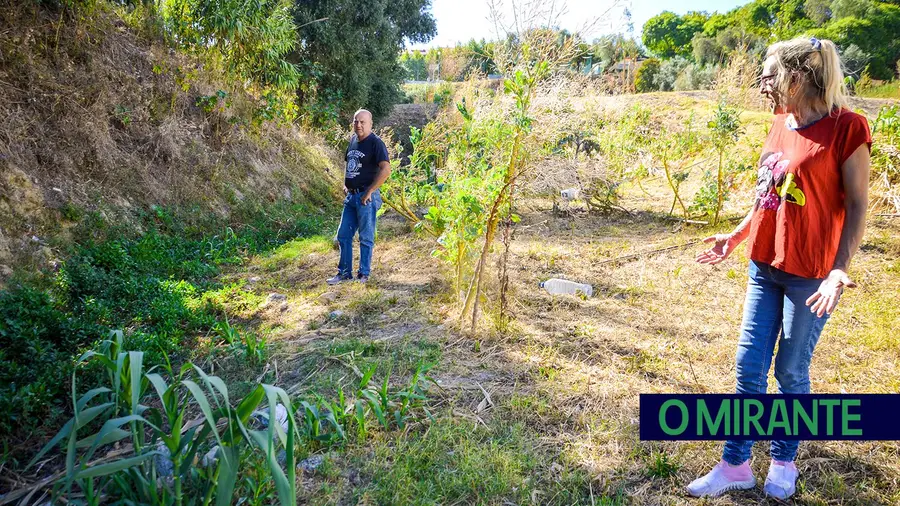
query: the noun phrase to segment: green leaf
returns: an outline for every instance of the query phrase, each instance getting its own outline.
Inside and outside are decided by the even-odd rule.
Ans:
[[[112,391],[108,388],[104,387],[100,387],[88,391],[80,398],[76,404],[76,411],[81,411],[88,402],[98,395],[104,393],[109,393]]]
[[[182,384],[186,386],[197,402],[205,418],[205,420],[213,433],[219,446],[224,446],[222,441],[216,428],[216,424],[217,420],[214,416],[206,396],[200,387],[194,382],[190,380],[182,380]]]
[[[102,446],[125,438],[130,436],[132,432],[117,428],[107,432],[101,440],[97,440],[99,433],[82,439],[76,443],[76,448],[86,448],[92,446],[96,441],[98,446]]]
[[[143,352],[137,352],[133,351],[129,353],[129,361],[131,388],[131,413],[136,414],[141,395],[141,387],[143,372],[142,364],[143,356]]]
[[[219,469],[218,478],[216,481],[216,506],[227,506],[232,503],[238,474],[240,460],[239,457],[239,449],[233,446],[225,446],[218,449],[224,458],[219,459]]]
[[[366,371],[363,376],[360,382],[360,388],[363,389],[367,387],[370,381],[376,370],[376,365],[372,364]]]
[[[151,423],[139,415],[129,415],[124,417],[114,418],[106,421],[96,435],[86,438],[79,442],[85,444],[90,443],[90,449],[85,455],[83,461],[88,463],[98,447],[109,442],[117,440],[112,438],[119,434],[118,429],[123,425],[133,422],[140,421],[145,423],[159,431],[158,427],[153,427]]]
[[[77,480],[92,478],[113,474],[139,464],[161,453],[157,451],[153,451],[142,455],[112,462],[91,467],[78,471],[73,478]]]
[[[378,420],[384,428],[389,428],[385,418],[384,413],[380,405],[379,400],[373,392],[369,390],[365,390],[361,392],[362,396],[366,398],[369,402],[370,407],[375,414]]]

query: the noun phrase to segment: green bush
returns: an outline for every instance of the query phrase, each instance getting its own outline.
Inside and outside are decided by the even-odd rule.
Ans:
[[[637,70],[635,76],[635,89],[639,92],[649,92],[658,90],[659,88],[655,81],[661,65],[659,60],[655,58],[651,58],[643,62],[643,63]]]

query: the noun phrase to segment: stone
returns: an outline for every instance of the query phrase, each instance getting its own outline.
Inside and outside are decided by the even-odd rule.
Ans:
[[[342,317],[344,314],[344,312],[340,310],[335,310],[330,313],[329,316],[332,319],[336,319]]]
[[[171,458],[171,454],[167,446],[160,441],[157,445],[156,449],[159,453],[153,456],[159,476],[164,477],[171,477],[174,473],[174,464]]]
[[[313,472],[324,463],[324,456],[320,455],[314,455],[303,460],[298,463],[298,470],[305,472]]]
[[[268,307],[272,305],[277,303],[279,304],[287,301],[287,296],[283,294],[277,293],[270,293],[263,304],[263,307]]]
[[[200,464],[204,467],[208,467],[212,465],[216,462],[218,458],[218,453],[220,448],[217,444],[208,452],[201,458]]]
[[[338,292],[326,292],[318,297],[318,301],[322,304],[329,304],[334,302],[338,297]]]
[[[254,276],[250,278],[249,277],[248,283],[254,284],[259,282],[261,281],[261,277],[259,276]]]
[[[6,265],[0,265],[0,278],[7,278],[13,275],[13,269]]]

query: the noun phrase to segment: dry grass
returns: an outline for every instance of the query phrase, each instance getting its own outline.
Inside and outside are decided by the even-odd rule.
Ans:
[[[0,107],[0,235],[0,264],[31,253],[31,235],[45,238],[65,234],[65,225],[72,221],[65,210],[102,211],[113,221],[126,223],[134,212],[157,205],[179,210],[189,217],[213,214],[228,219],[236,209],[252,200],[268,203],[279,201],[323,205],[336,184],[336,154],[319,139],[303,130],[269,123],[255,126],[250,120],[261,101],[236,81],[229,81],[215,60],[190,57],[174,52],[162,41],[137,31],[105,6],[97,6],[89,17],[62,15],[28,3],[0,1]],[[197,105],[198,98],[215,95],[221,89],[227,98],[210,112]]]
[[[388,213],[382,220],[370,285],[339,285],[332,302],[322,301],[323,279],[332,273],[337,252],[303,254],[269,275],[259,270],[273,289],[291,292],[290,308],[283,312],[260,312],[259,321],[285,329],[278,354],[282,385],[294,391],[329,390],[352,380],[345,362],[403,364],[397,382],[420,360],[438,360],[435,376],[442,388],[432,401],[442,420],[470,426],[472,440],[511,424],[522,428],[509,448],[525,443],[540,459],[529,472],[535,488],[557,491],[535,502],[586,502],[590,491],[623,500],[609,504],[695,504],[680,488],[718,460],[721,444],[712,442],[655,443],[638,440],[638,394],[654,392],[731,392],[734,387],[734,355],[748,264],[741,252],[713,269],[693,262],[697,246],[616,263],[600,263],[628,253],[687,243],[709,232],[685,228],[646,212],[603,218],[575,211],[561,217],[551,212],[550,203],[537,200],[523,214],[522,228],[511,251],[514,320],[505,334],[496,330],[489,307],[476,336],[455,332],[457,306],[447,297],[446,274],[428,254],[433,243],[409,234],[406,224]],[[898,392],[898,294],[898,222],[873,219],[852,271],[862,288],[848,293],[822,337],[812,367],[813,390],[819,392]],[[899,446],[893,442],[805,442],[800,449],[801,486],[798,504],[893,504],[900,500]],[[334,462],[341,470],[311,480],[307,500],[325,503],[374,494],[400,477],[389,462],[415,452],[464,452],[461,440],[433,440],[423,426],[403,436],[400,448],[384,440],[350,448]],[[559,275],[593,284],[596,293],[590,300],[552,297],[537,288],[537,281]],[[758,504],[764,499],[758,490],[726,496],[703,504]],[[762,477],[767,469],[767,445],[760,443],[754,450],[753,470]],[[625,192],[625,205],[633,210],[648,200],[635,188]],[[444,500],[478,501],[448,488]],[[487,483],[504,472],[494,470],[471,478]],[[501,502],[498,497],[517,497],[511,488],[485,502]],[[575,500],[559,491],[571,489],[583,494]],[[337,308],[346,314],[336,321],[327,315]],[[650,184],[651,195],[665,190]],[[444,435],[443,422],[432,430]],[[421,473],[449,471],[436,468]]]

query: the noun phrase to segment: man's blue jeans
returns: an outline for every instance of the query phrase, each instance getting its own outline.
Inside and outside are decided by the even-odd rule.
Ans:
[[[382,204],[380,189],[372,193],[371,201],[366,205],[361,204],[363,193],[351,193],[346,196],[340,225],[336,236],[340,246],[340,257],[338,269],[342,276],[351,277],[353,269],[353,240],[358,230],[359,235],[360,253],[359,275],[369,276],[371,268],[371,259],[375,240],[376,222],[376,215]]]
[[[799,277],[777,269],[766,264],[750,261],[749,279],[740,338],[736,349],[737,394],[764,394],[767,390],[767,378],[777,341],[779,349],[775,355],[775,376],[780,393],[805,394],[810,392],[809,369],[813,352],[828,316],[816,317],[804,303],[818,288],[823,280]],[[741,464],[750,458],[753,441],[726,441],[723,452],[723,459],[733,465]],[[771,441],[771,457],[776,460],[791,461],[795,459],[799,441]]]

